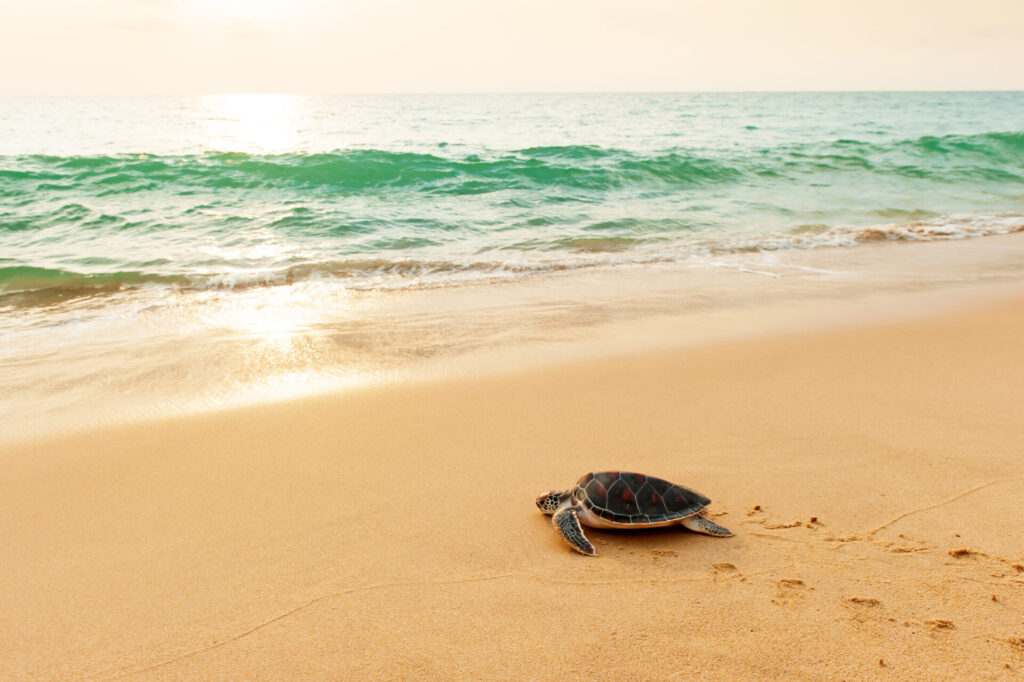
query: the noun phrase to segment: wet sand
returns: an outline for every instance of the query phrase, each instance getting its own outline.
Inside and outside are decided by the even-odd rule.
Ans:
[[[135,302],[115,315],[105,297],[88,298],[62,308],[21,311],[31,323],[19,333],[3,333],[0,382],[0,446],[16,440],[127,422],[171,417],[370,386],[484,375],[603,358],[827,328],[844,328],[953,311],[1024,292],[1024,231],[975,239],[873,243],[852,247],[757,252],[641,266],[601,267],[449,288],[414,288],[398,291],[354,291],[337,282],[300,283],[235,291],[176,292],[142,289],[124,293]]]
[[[1019,466],[1024,435],[1024,300],[1017,298],[939,315],[539,367],[511,373],[372,388],[272,405],[90,431],[0,448],[0,679],[466,679],[559,678],[664,679],[698,674],[711,679],[1009,679],[1024,672],[1024,477]],[[722,540],[671,529],[641,533],[587,532],[601,555],[592,559],[569,551],[532,503],[537,493],[570,485],[586,470],[639,470],[688,485],[711,497],[714,519],[737,534]]]

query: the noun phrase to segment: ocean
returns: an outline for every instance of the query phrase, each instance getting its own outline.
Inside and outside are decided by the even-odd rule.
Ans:
[[[116,97],[0,98],[0,406],[12,421],[77,412],[108,420],[130,408],[145,416],[173,412],[172,404],[215,406],[246,396],[276,396],[351,383],[423,357],[447,356],[516,336],[517,319],[536,321],[516,338],[533,339],[574,305],[587,306],[585,293],[531,317],[498,305],[470,305],[478,314],[466,318],[466,290],[475,302],[525,282],[563,282],[575,272],[643,272],[653,267],[715,268],[743,257],[829,249],[831,253],[884,242],[961,240],[1024,230],[1024,92],[971,93],[811,93],[488,95]]]

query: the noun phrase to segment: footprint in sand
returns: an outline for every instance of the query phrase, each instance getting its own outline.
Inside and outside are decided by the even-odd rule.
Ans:
[[[885,543],[882,547],[893,553],[912,553],[925,552],[930,549],[925,543],[917,541],[903,539],[898,541]]]
[[[787,523],[767,524],[763,525],[765,529],[775,530],[776,529],[785,529],[799,527],[803,526],[802,522],[798,520]]]
[[[928,627],[934,631],[945,630],[950,630],[956,628],[952,621],[944,619],[932,619],[924,622]]]
[[[674,558],[678,556],[678,554],[675,550],[659,549],[653,549],[649,552],[651,560],[656,564],[660,564],[664,558]]]
[[[968,548],[957,548],[946,551],[951,560],[946,560],[945,565],[950,566],[962,565],[963,566],[976,565],[983,562],[989,566],[988,575],[994,578],[1009,578],[1012,583],[1024,584],[1024,580],[1021,579],[1021,573],[1024,573],[1024,564],[1001,557],[990,555],[984,552]]]
[[[760,524],[762,525],[767,521],[764,510],[761,505],[754,505],[753,507],[747,510],[746,515],[749,519],[744,520],[743,523],[750,524]]]
[[[734,579],[740,582],[747,582],[747,578],[739,571],[735,564],[728,562],[717,562],[711,567],[711,572],[718,581],[730,580]]]
[[[978,551],[965,548],[959,548],[955,549],[948,550],[948,555],[956,559],[975,558],[986,556],[983,552]]]
[[[790,579],[780,579],[777,583],[777,593],[775,598],[771,600],[772,603],[781,604],[786,604],[791,602],[804,596],[804,592],[807,587],[802,579],[788,578]]]
[[[874,610],[881,606],[880,600],[873,598],[854,596],[846,599],[844,604],[853,611],[852,620],[863,623],[872,619],[881,618],[881,613]]]
[[[806,521],[795,520],[788,522],[771,522],[761,505],[756,505],[746,512],[747,519],[742,523],[753,524],[758,524],[769,530],[784,529],[802,527],[814,530],[824,526],[817,516],[812,516]]]

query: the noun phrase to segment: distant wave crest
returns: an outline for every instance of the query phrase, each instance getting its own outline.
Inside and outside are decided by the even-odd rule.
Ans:
[[[0,196],[29,191],[45,193],[76,192],[97,195],[128,194],[158,190],[187,194],[205,191],[260,189],[320,190],[334,194],[396,191],[464,195],[521,189],[539,189],[549,192],[600,191],[643,188],[666,191],[709,184],[736,182],[749,178],[798,176],[810,172],[895,174],[904,177],[951,181],[1024,182],[1024,132],[992,132],[972,135],[929,136],[883,144],[849,139],[775,147],[739,153],[680,149],[654,154],[589,146],[537,147],[490,155],[440,156],[432,154],[360,149],[310,154],[255,155],[240,153],[214,153],[181,156],[127,155],[103,156],[19,156],[0,159]]]
[[[452,159],[429,154],[371,150],[354,150],[309,154],[254,155],[239,153],[215,153],[174,157],[149,155],[76,157],[26,156],[5,159],[7,168],[0,171],[10,190],[14,184],[40,191],[84,190],[99,195],[136,193],[158,189],[176,191],[250,189],[324,189],[332,192],[409,191],[448,194],[476,194],[510,189],[563,188],[570,190],[605,190],[641,184],[686,186],[730,180],[740,172],[708,158],[676,152],[647,156],[624,151],[581,146],[531,149],[485,157],[472,155]]]

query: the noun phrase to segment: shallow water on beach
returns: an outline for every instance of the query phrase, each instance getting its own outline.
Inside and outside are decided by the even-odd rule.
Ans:
[[[584,329],[699,311],[749,308],[761,295],[807,297],[856,290],[868,281],[861,259],[881,242],[983,242],[1024,229],[1024,93],[861,93],[300,97],[269,95],[180,98],[0,98],[0,406],[8,417],[6,430],[75,413],[106,421],[131,410],[154,415],[387,380],[397,369],[488,348],[563,341]],[[900,290],[954,281],[941,267],[916,271],[896,258],[872,284]],[[983,257],[954,278],[958,282],[1012,276]]]

